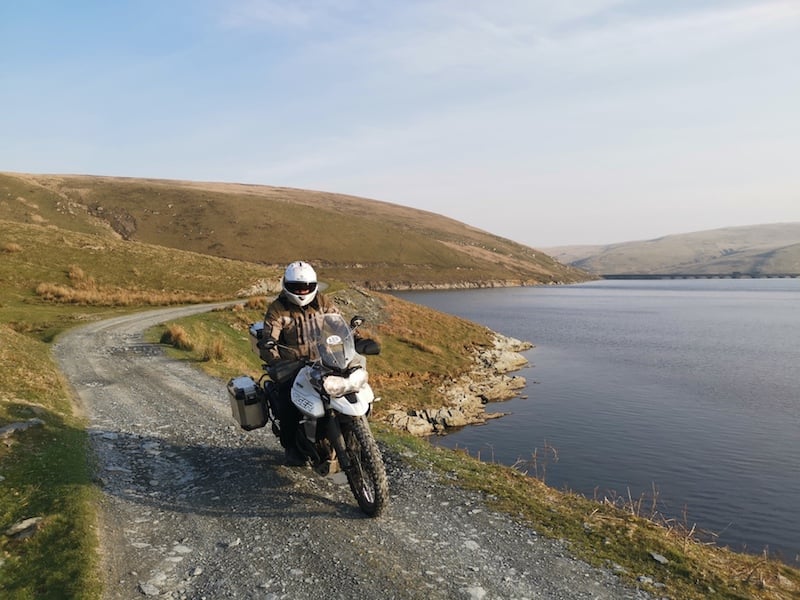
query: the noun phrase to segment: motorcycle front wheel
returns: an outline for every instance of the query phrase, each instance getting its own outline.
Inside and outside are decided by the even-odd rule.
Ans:
[[[362,511],[371,517],[378,517],[386,506],[389,498],[388,482],[382,457],[365,416],[350,419],[347,425],[342,427],[342,432],[348,457],[351,465],[346,472],[350,487]]]

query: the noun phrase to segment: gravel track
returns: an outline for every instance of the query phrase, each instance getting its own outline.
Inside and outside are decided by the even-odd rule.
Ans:
[[[160,347],[144,343],[141,331],[157,323],[213,308],[206,306],[163,309],[99,322],[65,333],[55,345],[55,357],[85,409],[101,489],[100,536],[106,599],[154,598],[193,599],[255,598],[268,600],[316,598],[477,599],[645,599],[645,592],[624,587],[610,571],[595,569],[571,557],[563,544],[545,538],[486,507],[479,495],[438,483],[433,474],[410,468],[399,456],[385,455],[392,499],[385,515],[375,520],[363,516],[344,482],[315,475],[311,470],[283,467],[281,448],[267,428],[247,433],[231,419],[225,384],[163,354]]]

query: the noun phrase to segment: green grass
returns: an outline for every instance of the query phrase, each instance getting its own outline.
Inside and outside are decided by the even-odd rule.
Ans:
[[[174,327],[179,327],[184,331],[185,339],[190,347],[182,348],[168,341],[166,345],[169,355],[177,359],[200,365],[210,375],[225,380],[238,375],[248,374],[258,379],[262,373],[260,359],[251,351],[248,330],[250,323],[263,319],[263,311],[251,310],[242,310],[237,307],[196,315],[182,319],[178,322],[168,322],[149,329],[145,334],[145,339],[153,343],[164,341],[164,334]],[[221,351],[218,355],[212,350],[217,345]]]
[[[0,221],[0,244],[14,244],[21,249],[14,252],[0,252],[0,322],[10,323],[16,330],[34,334],[41,339],[50,340],[61,330],[89,320],[113,315],[125,310],[150,305],[179,304],[230,298],[240,289],[250,286],[262,279],[276,279],[279,271],[273,268],[132,242],[128,242],[42,226]],[[77,299],[73,302],[46,302],[36,292],[43,284],[74,292]],[[69,277],[77,269],[83,273],[83,280]],[[87,297],[81,301],[81,292]]]
[[[40,529],[31,539],[14,540],[5,536],[0,537],[0,590],[3,598],[94,598],[101,588],[98,577],[93,505],[97,497],[88,458],[88,440],[84,422],[74,414],[71,401],[52,362],[47,344],[14,331],[6,326],[0,326],[0,424],[25,421],[36,417],[44,421],[44,426],[20,432],[0,446],[0,474],[4,478],[0,485],[0,526],[4,532],[10,526],[27,518],[43,517]]]

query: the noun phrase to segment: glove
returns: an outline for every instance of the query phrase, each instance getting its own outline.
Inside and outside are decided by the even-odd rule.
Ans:
[[[358,353],[364,355],[378,355],[380,352],[380,345],[377,341],[367,338],[360,338],[355,341],[355,348]]]
[[[295,377],[303,365],[302,361],[286,359],[280,359],[269,364],[267,371],[271,380],[279,384],[281,384],[289,381]]]

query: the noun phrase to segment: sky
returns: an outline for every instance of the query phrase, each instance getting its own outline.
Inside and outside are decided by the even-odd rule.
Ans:
[[[0,171],[103,175],[252,183],[345,193],[432,211],[533,247],[621,242],[721,227],[800,220],[800,0],[98,0],[3,2],[0,6]]]

